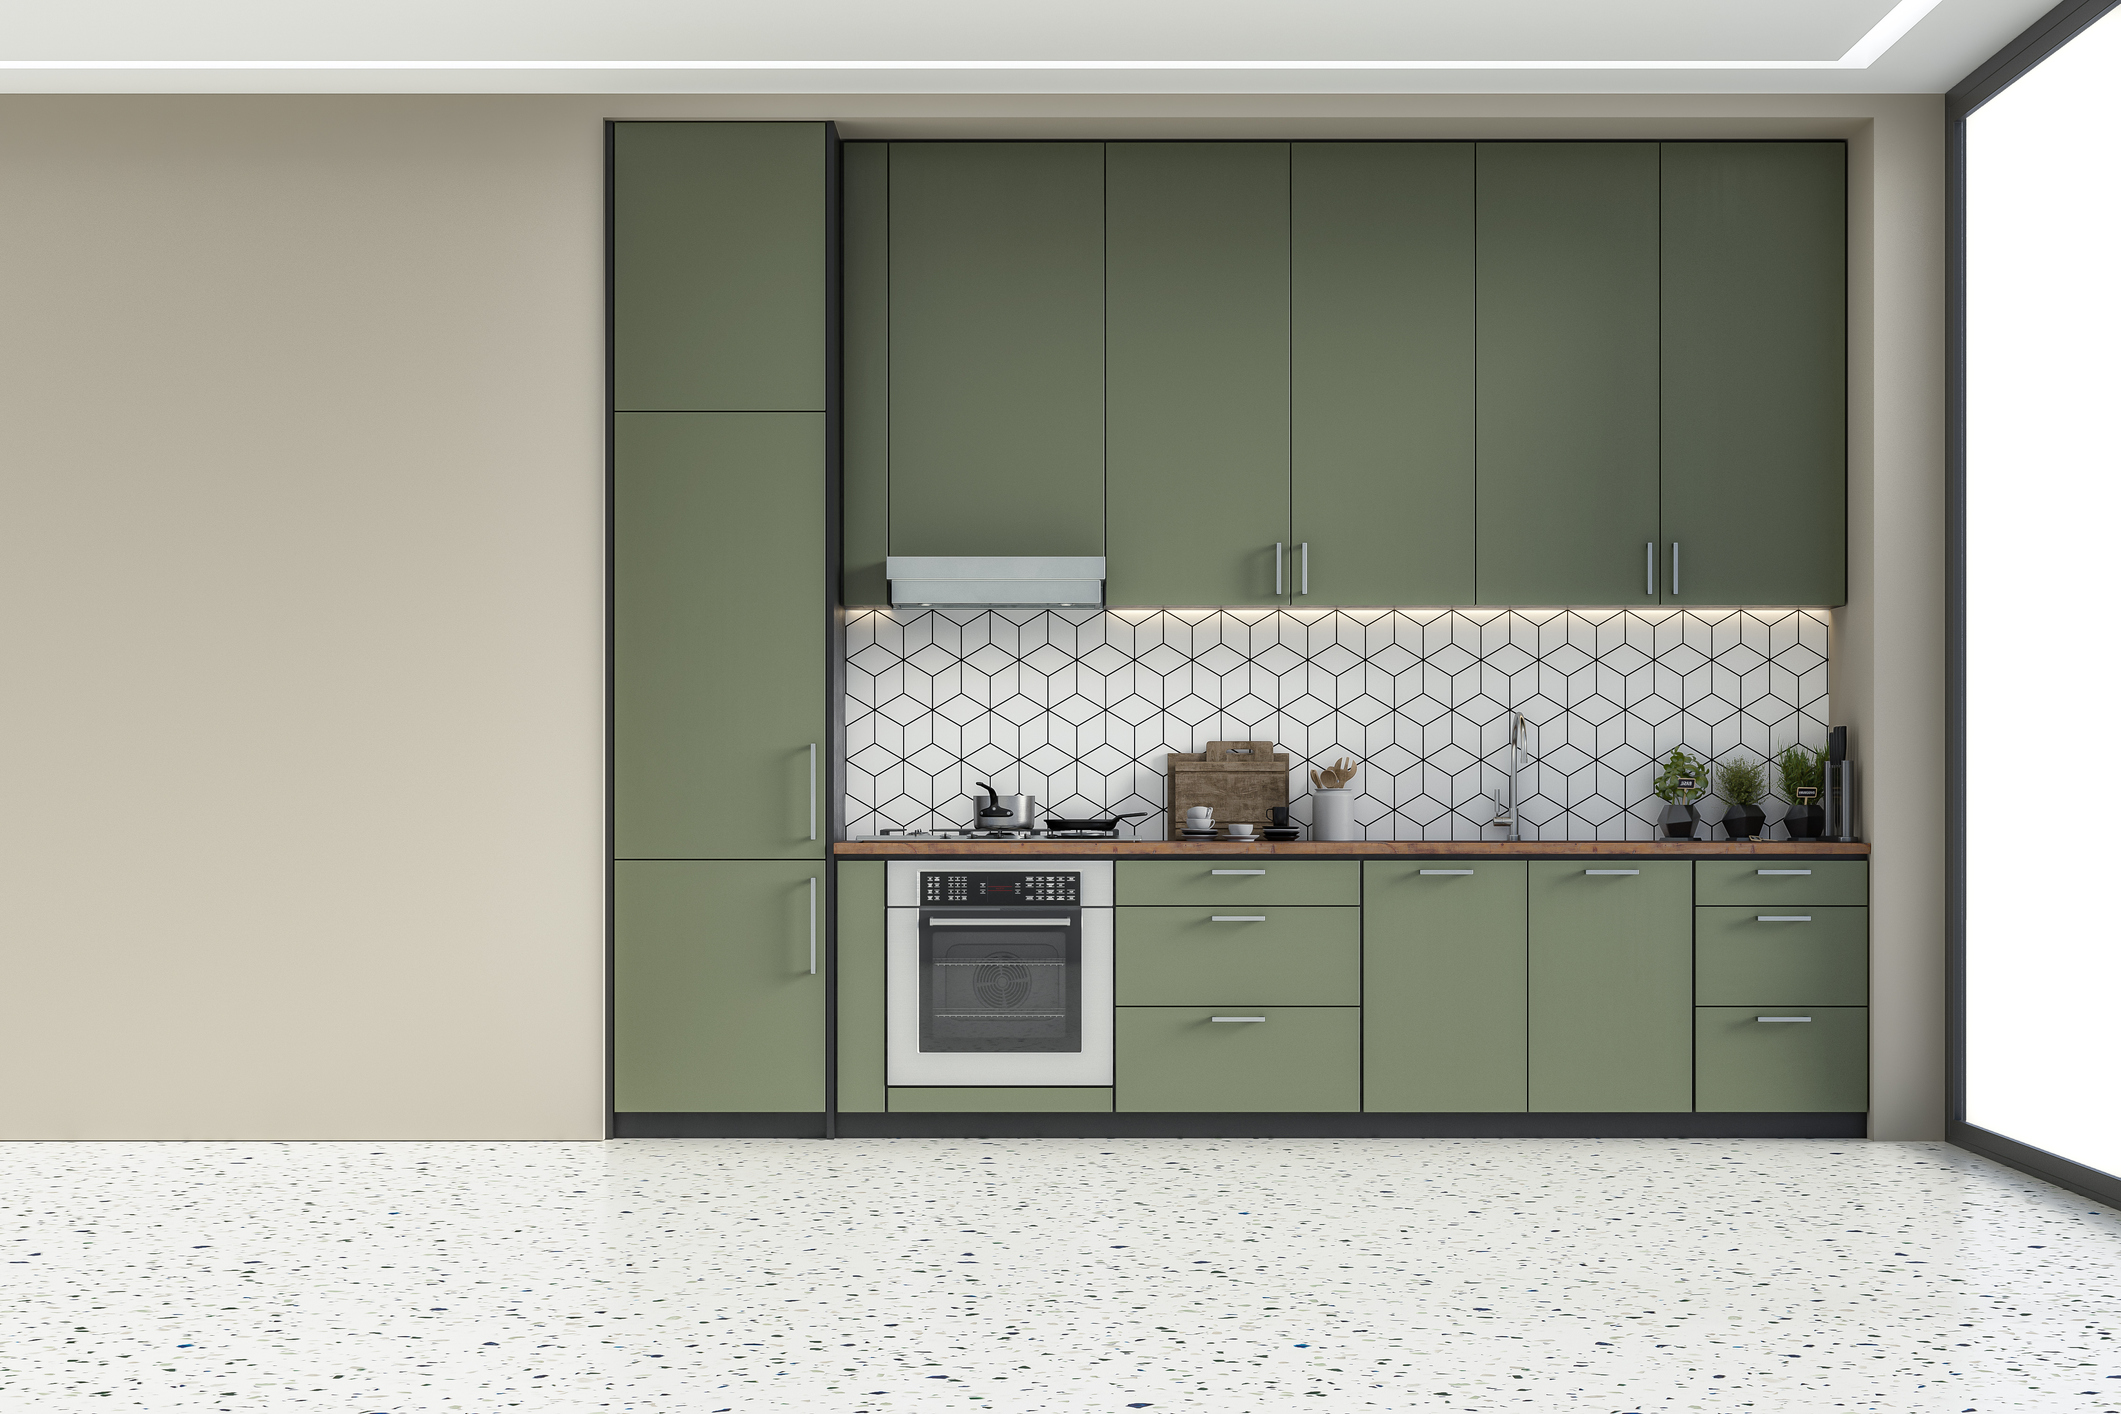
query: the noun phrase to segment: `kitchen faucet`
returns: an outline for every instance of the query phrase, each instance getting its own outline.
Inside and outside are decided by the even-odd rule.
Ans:
[[[1519,809],[1519,773],[1524,761],[1529,723],[1521,712],[1512,711],[1509,715],[1510,726],[1507,773],[1507,804],[1499,791],[1496,797],[1497,810],[1488,825],[1507,828],[1506,842],[1521,842],[1523,837]]]

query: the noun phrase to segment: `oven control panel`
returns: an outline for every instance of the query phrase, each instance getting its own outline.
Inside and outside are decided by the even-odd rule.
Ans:
[[[920,899],[922,906],[1079,906],[1081,902],[1080,873],[1075,871],[1025,872],[923,871],[920,876]]]

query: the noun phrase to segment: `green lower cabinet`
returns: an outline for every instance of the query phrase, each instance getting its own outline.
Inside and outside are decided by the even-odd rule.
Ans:
[[[1790,906],[1800,912],[1804,906],[1862,906],[1868,902],[1868,864],[1862,860],[1797,859],[1700,860],[1695,863],[1696,903],[1705,906]]]
[[[1215,1005],[1356,1006],[1360,1004],[1362,911],[1357,908],[1275,908],[1239,909],[1123,907],[1115,910],[1116,998],[1120,1006],[1153,1006],[1212,999]]]
[[[889,1112],[896,1113],[1107,1113],[1113,1109],[1113,1091],[1108,1087],[894,1087],[889,1092]]]
[[[825,989],[817,948],[822,938],[822,864],[775,861],[624,861],[615,866],[614,1036],[615,1108],[622,1113],[820,1112],[824,1109]]]
[[[1182,1113],[1225,1112],[1283,1113],[1356,1111],[1360,1108],[1360,1008],[1348,1007],[1251,1007],[1247,1008],[1187,1007],[1119,1007],[1116,1012],[1115,1109],[1121,1112]]]
[[[1853,1113],[1867,1110],[1867,1009],[1859,1007],[1701,1007],[1696,1011],[1697,1109],[1704,1112]]]
[[[1685,861],[1536,861],[1529,863],[1529,1109],[1534,1112],[1655,1113],[1692,1110],[1692,864]]]
[[[1436,859],[1364,863],[1364,1110],[1376,1112],[1520,1112],[1527,1109],[1526,1046],[1526,863],[1522,861]]]
[[[1866,1006],[1868,973],[1867,909],[1840,907],[1765,908],[1700,907],[1695,910],[1695,1001],[1703,1005],[1744,1005],[1765,1001],[1846,1006]]]
[[[886,865],[882,859],[838,862],[836,963],[837,1009],[837,1109],[843,1112],[874,1113],[885,1111],[886,1019]]]
[[[1238,855],[1177,859],[1121,859],[1115,869],[1115,902],[1120,905],[1200,905],[1223,909],[1226,905],[1353,906],[1361,902],[1361,864],[1354,860],[1310,860]]]

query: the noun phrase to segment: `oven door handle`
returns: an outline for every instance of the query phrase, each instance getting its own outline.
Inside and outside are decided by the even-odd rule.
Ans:
[[[940,927],[976,927],[980,928],[1017,926],[1049,928],[1073,924],[1074,919],[1059,917],[1038,918],[1040,919],[1018,918],[981,920],[943,918],[929,918],[923,920],[923,926]]]

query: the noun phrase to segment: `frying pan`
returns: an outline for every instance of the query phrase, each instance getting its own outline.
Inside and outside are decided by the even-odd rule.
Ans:
[[[1051,831],[1109,832],[1116,829],[1120,820],[1144,817],[1149,812],[1130,812],[1103,819],[1071,819],[1049,818],[1044,821],[1045,827]]]

